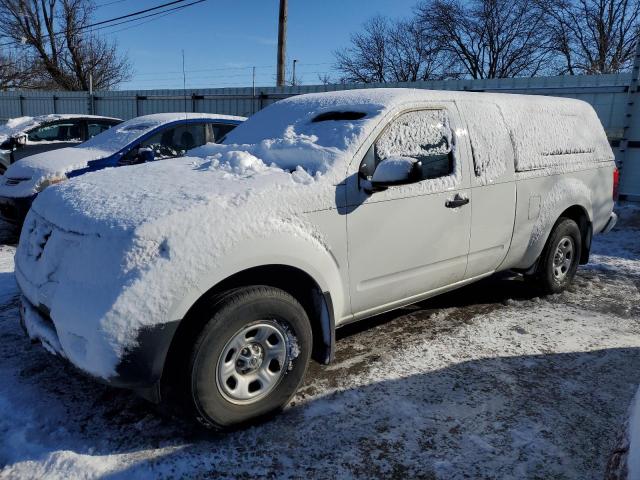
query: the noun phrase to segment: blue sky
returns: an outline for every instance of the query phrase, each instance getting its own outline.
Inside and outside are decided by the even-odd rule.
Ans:
[[[251,66],[257,66],[257,85],[273,85],[275,81],[278,0],[210,0],[160,18],[127,24],[99,31],[107,38],[117,40],[121,50],[127,52],[134,68],[133,79],[120,87],[126,89],[182,88],[182,49],[185,53],[188,88],[251,86]],[[368,18],[378,13],[393,17],[408,17],[417,0],[289,0],[288,65],[294,59],[298,60],[297,68],[303,83],[318,84],[318,72],[331,72],[334,50],[348,44],[350,34],[359,29]],[[167,0],[96,0],[100,6],[96,13],[96,21],[111,18],[160,4]]]

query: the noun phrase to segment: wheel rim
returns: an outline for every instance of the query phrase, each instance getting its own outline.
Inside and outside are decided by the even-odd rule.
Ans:
[[[561,238],[557,245],[553,260],[553,272],[554,278],[560,281],[564,280],[569,273],[575,256],[574,253],[574,243],[571,237],[566,236]]]
[[[233,404],[248,404],[256,402],[270,393],[277,385],[284,375],[287,367],[290,348],[290,342],[286,332],[281,325],[273,321],[259,321],[240,330],[228,341],[218,359],[216,371],[216,382],[219,390],[223,397]]]

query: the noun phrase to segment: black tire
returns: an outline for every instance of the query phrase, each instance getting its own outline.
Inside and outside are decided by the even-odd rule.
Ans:
[[[535,278],[536,282],[543,292],[548,294],[559,293],[566,289],[573,281],[579,264],[582,248],[582,238],[580,230],[575,221],[569,218],[561,217],[556,223],[540,258]],[[571,256],[569,257],[569,244],[571,251]]]
[[[295,298],[283,290],[266,286],[253,286],[233,290],[215,299],[209,311],[210,318],[196,339],[187,364],[187,377],[189,381],[189,409],[197,421],[207,427],[219,430],[231,429],[268,418],[282,409],[296,392],[305,375],[312,348],[312,330],[306,311]],[[233,403],[243,401],[225,396],[234,394],[219,381],[218,365],[224,352],[229,350],[231,340],[241,338],[243,342],[250,342],[252,337],[245,337],[243,333],[249,327],[256,325],[276,329],[284,340],[283,350],[287,352],[286,359],[277,372],[278,378],[269,389],[265,387],[264,396],[256,399],[245,400],[252,403],[241,404]],[[231,376],[237,380],[243,377],[239,370]],[[244,349],[238,348],[232,356],[240,361],[239,351]],[[229,364],[236,366],[236,360],[229,360]],[[263,350],[263,357],[268,352]]]

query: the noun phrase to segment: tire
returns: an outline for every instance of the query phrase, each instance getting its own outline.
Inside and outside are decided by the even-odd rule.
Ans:
[[[546,246],[540,258],[536,275],[537,285],[546,293],[552,294],[562,292],[570,285],[574,278],[579,264],[582,248],[582,239],[580,229],[574,220],[562,216],[556,223],[552,231]]]
[[[210,318],[198,336],[191,352],[187,367],[190,410],[197,421],[207,427],[219,430],[231,429],[267,418],[281,410],[296,392],[304,377],[309,361],[312,348],[312,330],[306,311],[295,298],[283,290],[266,286],[253,286],[233,290],[217,298],[210,309]]]

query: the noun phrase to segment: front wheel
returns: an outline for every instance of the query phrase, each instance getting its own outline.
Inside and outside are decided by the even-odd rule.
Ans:
[[[541,257],[536,276],[539,284],[546,293],[558,293],[566,289],[572,282],[577,270],[581,254],[582,242],[581,234],[578,226],[574,220],[567,218],[561,218],[556,224],[552,231],[547,245]]]
[[[206,426],[219,429],[232,428],[271,415],[284,407],[297,390],[304,377],[312,348],[312,331],[306,311],[294,297],[280,289],[264,286],[253,286],[234,290],[219,298],[212,309],[210,319],[198,337],[191,354],[188,369],[190,380],[190,401],[198,421]]]

